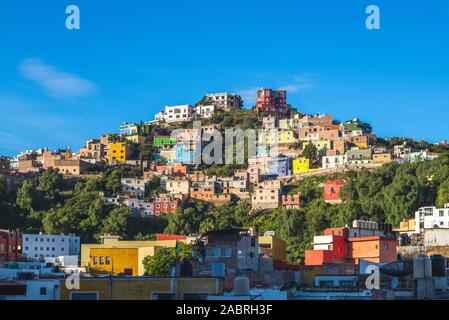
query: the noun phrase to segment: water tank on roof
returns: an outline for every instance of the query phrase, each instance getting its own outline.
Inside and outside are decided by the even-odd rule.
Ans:
[[[446,275],[446,260],[443,256],[439,255],[432,255],[430,259],[431,259],[432,269],[432,277],[445,277]]]
[[[427,256],[422,256],[422,255],[416,257],[413,262],[413,273],[414,279],[425,278],[430,278],[432,275],[432,267],[430,258]]]
[[[236,277],[234,280],[234,295],[237,296],[249,296],[250,294],[250,288],[249,279],[246,277]]]

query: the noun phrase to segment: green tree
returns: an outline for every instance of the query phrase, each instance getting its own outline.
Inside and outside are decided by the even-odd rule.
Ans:
[[[438,188],[437,195],[437,206],[441,208],[446,204],[449,203],[449,180],[445,180]]]
[[[159,250],[152,256],[146,256],[143,261],[144,271],[145,276],[155,276],[166,277],[170,275],[171,271],[176,265],[177,262],[191,259],[193,252],[193,247],[178,241],[177,244],[177,248],[163,248]]]
[[[33,209],[33,205],[35,201],[36,191],[36,189],[32,182],[28,180],[25,180],[19,188],[17,192],[16,201],[16,205],[23,210],[27,212],[31,212]]]
[[[62,176],[55,168],[50,168],[42,174],[39,178],[38,189],[42,191],[46,196],[50,198],[56,198],[59,194],[59,190],[63,187],[64,181]]]
[[[149,256],[145,257],[143,261],[144,271],[144,276],[148,276],[169,277],[171,270],[175,265],[177,260],[176,257],[176,253],[174,249],[170,248],[164,248],[157,250],[153,256]]]
[[[392,183],[383,189],[384,197],[383,205],[385,211],[386,221],[394,225],[398,225],[400,221],[408,217],[417,209],[420,191],[418,181],[416,176],[409,174],[400,174],[395,177]]]
[[[114,170],[107,176],[105,185],[106,189],[109,194],[115,194],[121,191],[121,174],[118,170]]]
[[[316,161],[318,157],[318,150],[316,146],[310,142],[304,148],[303,152],[302,153],[304,157],[308,159],[312,162]]]
[[[132,211],[127,207],[116,207],[111,211],[107,217],[103,222],[103,226],[102,227],[101,232],[105,234],[112,234],[121,236],[122,238],[126,238],[127,234],[127,230],[128,224],[132,216]]]

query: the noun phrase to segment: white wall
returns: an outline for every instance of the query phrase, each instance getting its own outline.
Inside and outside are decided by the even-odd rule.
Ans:
[[[70,255],[74,255],[78,256],[80,253],[80,239],[78,236],[60,235],[52,235],[30,234],[23,234],[23,256],[32,259],[38,259],[48,257],[54,257]]]

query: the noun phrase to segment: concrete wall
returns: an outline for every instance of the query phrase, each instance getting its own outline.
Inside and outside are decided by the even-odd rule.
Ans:
[[[425,246],[449,246],[449,229],[426,229],[424,233],[424,242]]]

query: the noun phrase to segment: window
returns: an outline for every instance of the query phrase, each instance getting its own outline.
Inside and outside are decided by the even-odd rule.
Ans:
[[[105,261],[103,256],[101,256],[100,259],[100,265],[104,265]]]
[[[98,265],[98,257],[94,256],[96,257],[93,257],[93,263],[94,265]]]
[[[351,280],[341,280],[339,283],[341,287],[351,287],[355,286],[355,281]]]
[[[440,210],[439,212],[439,216],[442,217],[444,216],[444,210]]]
[[[46,295],[47,293],[47,288],[45,287],[41,287],[40,290],[40,295]]]
[[[332,287],[334,286],[333,281],[325,280],[320,280],[319,282],[319,286],[322,287]]]
[[[111,263],[110,258],[108,255],[106,258],[106,265],[110,265],[110,261]]]

